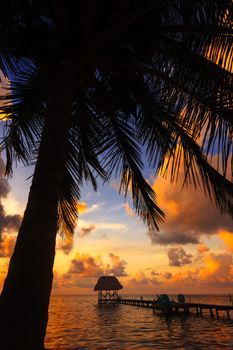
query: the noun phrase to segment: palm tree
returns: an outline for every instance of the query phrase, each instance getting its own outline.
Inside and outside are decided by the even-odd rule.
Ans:
[[[222,212],[233,216],[233,185],[227,174],[228,165],[232,159],[232,80],[230,55],[232,48],[232,13],[230,0],[197,0],[187,1],[175,0],[97,1],[53,0],[42,1],[12,0],[2,6],[0,26],[0,63],[3,73],[11,79],[10,90],[4,98],[3,114],[8,116],[2,143],[7,158],[6,173],[11,174],[13,160],[18,159],[27,164],[36,162],[27,205],[0,299],[0,338],[4,349],[44,350],[44,340],[48,316],[48,308],[52,284],[56,234],[73,235],[77,215],[77,203],[83,182],[88,179],[96,190],[96,175],[106,181],[115,173],[121,178],[120,189],[126,196],[129,188],[135,210],[151,230],[157,230],[165,215],[156,203],[156,195],[143,176],[143,168],[147,163],[154,168],[155,174],[167,172],[167,163],[171,166],[171,181],[178,177],[181,157],[184,161],[186,183],[201,186]],[[218,169],[210,163],[213,151],[218,154]]]

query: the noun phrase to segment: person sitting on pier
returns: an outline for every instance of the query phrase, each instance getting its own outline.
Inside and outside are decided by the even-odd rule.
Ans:
[[[172,302],[167,294],[159,294],[161,295],[157,295],[157,300],[159,303],[168,304],[175,303],[173,302]]]
[[[181,303],[185,303],[185,296],[182,294],[178,294],[178,302]]]

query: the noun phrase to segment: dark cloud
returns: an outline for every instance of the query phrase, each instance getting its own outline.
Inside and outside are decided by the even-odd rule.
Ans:
[[[70,270],[69,268],[69,273],[81,274],[82,273],[85,271],[84,262],[79,260],[80,259],[74,259],[71,261]]]
[[[163,275],[164,278],[167,279],[171,279],[173,275],[171,275],[173,274],[169,272],[165,272]]]
[[[151,287],[153,287],[161,284],[162,282],[157,279],[156,277],[152,278],[148,278],[142,271],[140,273],[136,275],[137,276],[130,279],[129,279],[127,283],[128,283],[129,287],[133,287],[133,288],[137,287],[138,288],[146,286]]]
[[[83,277],[99,277],[104,274],[104,270],[102,262],[87,254],[80,255],[78,254],[75,259],[72,259],[68,273],[75,274],[76,274]]]
[[[10,191],[10,187],[7,179],[4,178],[5,166],[3,161],[0,157],[0,244],[2,241],[2,235],[4,232],[8,232],[17,230],[20,226],[22,219],[20,215],[6,215],[6,213],[2,204],[1,201],[2,198],[6,198],[8,194]]]
[[[116,255],[112,253],[109,253],[110,260],[109,264],[105,265],[100,257],[93,257],[88,254],[82,254],[84,255],[77,254],[75,258],[71,262],[68,274],[75,274],[81,277],[95,277],[97,278],[103,275],[113,275],[118,277],[121,276],[127,276],[126,269],[127,262]]]
[[[181,266],[189,264],[192,262],[192,254],[187,254],[183,248],[181,247],[174,247],[169,249],[167,255],[168,255],[169,263],[170,266]]]
[[[149,282],[154,286],[156,286],[161,284],[163,283],[156,278],[151,278],[153,279],[149,279]]]
[[[151,272],[152,277],[153,276],[159,276],[161,274],[153,270]]]
[[[168,245],[175,244],[186,244],[190,243],[195,244],[199,243],[199,239],[197,234],[196,236],[195,233],[191,232],[186,232],[166,231],[164,232],[159,234],[149,230],[148,232],[147,230],[147,234],[150,238],[152,244]]]
[[[89,225],[91,226],[83,227],[81,228],[79,233],[79,237],[84,237],[88,235],[95,229],[95,225]]]
[[[65,253],[64,254],[68,255],[71,251],[73,248],[73,240],[68,240],[64,242],[61,242],[58,244],[57,249],[61,250]]]
[[[111,275],[113,275],[119,277],[123,276],[127,276],[126,272],[125,271],[127,263],[124,259],[121,260],[120,257],[112,253],[109,253],[109,256],[111,260],[111,265],[110,263],[107,267],[107,273]]]
[[[149,281],[150,281],[149,279],[144,277],[144,278],[139,279],[133,278],[132,278],[128,281],[129,285],[140,287],[141,286],[145,286],[149,285]]]

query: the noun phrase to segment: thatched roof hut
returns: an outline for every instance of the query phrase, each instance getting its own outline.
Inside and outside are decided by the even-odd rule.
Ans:
[[[117,278],[113,276],[103,276],[99,278],[95,287],[94,286],[94,291],[112,291],[119,290],[123,288],[121,284],[119,282]]]

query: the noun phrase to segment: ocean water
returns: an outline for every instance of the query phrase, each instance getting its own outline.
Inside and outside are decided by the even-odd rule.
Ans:
[[[62,296],[58,295],[51,298],[49,313],[49,320],[46,338],[46,349],[53,350],[88,350],[103,349],[107,350],[114,349],[123,350],[138,349],[142,350],[155,349],[180,349],[178,350],[188,349],[192,350],[199,349],[208,349],[215,350],[226,349],[233,350],[233,310],[231,315],[232,320],[228,320],[225,316],[225,313],[220,311],[220,320],[211,319],[207,310],[203,312],[204,316],[199,316],[193,313],[191,316],[181,314],[177,315],[167,316],[156,313],[154,314],[152,310],[128,305],[120,305],[112,306],[108,305],[102,306],[97,306],[97,296],[88,295],[84,296]],[[221,304],[230,304],[227,295],[192,295],[186,297],[186,301],[206,303]],[[144,299],[151,299],[153,296],[146,295]],[[139,298],[139,296],[128,296],[122,297]]]

